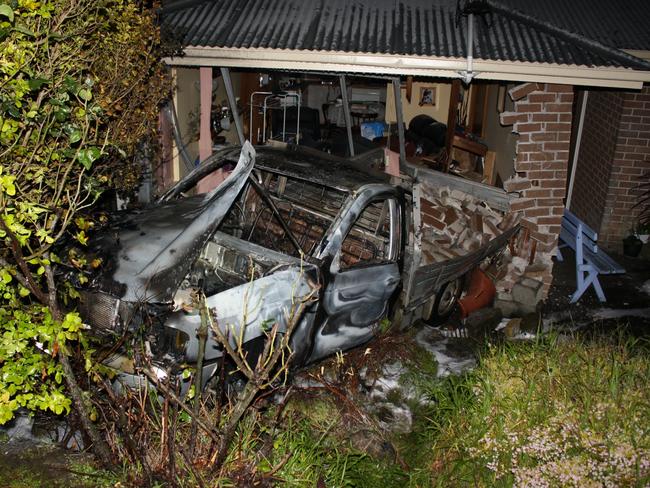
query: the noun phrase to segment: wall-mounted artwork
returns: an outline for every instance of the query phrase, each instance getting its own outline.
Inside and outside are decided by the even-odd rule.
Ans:
[[[420,88],[420,92],[419,103],[420,106],[430,106],[435,107],[437,104],[436,95],[437,95],[436,91],[436,87],[432,86],[425,86]]]

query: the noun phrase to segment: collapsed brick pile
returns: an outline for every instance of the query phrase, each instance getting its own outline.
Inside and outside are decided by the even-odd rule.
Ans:
[[[420,204],[421,208],[423,264],[433,264],[469,254],[523,220],[522,213],[511,209],[518,206],[512,204],[510,212],[505,213],[489,207],[486,203],[456,189],[452,190],[446,187],[438,188],[423,183]],[[522,221],[522,230],[509,243],[504,253],[500,255],[499,260],[484,270],[496,285],[497,291],[495,306],[501,309],[504,316],[520,316],[534,312],[543,295],[543,279],[552,265],[550,253],[536,252],[538,242]]]
[[[437,188],[423,184],[420,202],[422,229],[422,252],[425,264],[440,262],[469,254],[477,250],[500,234],[516,225],[520,220],[521,215],[517,213],[504,213],[492,208],[487,204],[467,194],[456,189],[451,190],[447,187]]]

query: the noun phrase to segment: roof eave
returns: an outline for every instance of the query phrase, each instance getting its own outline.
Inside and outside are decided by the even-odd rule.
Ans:
[[[467,67],[467,60],[463,58],[422,57],[403,55],[279,49],[231,48],[188,46],[184,49],[185,56],[164,58],[165,63],[174,66],[212,66],[238,68],[271,69],[383,75],[389,76],[408,75],[427,77],[460,78]],[[596,67],[539,63],[474,59],[473,64],[476,79],[504,81],[541,82],[630,89],[640,89],[644,82],[650,82],[650,72],[626,68]]]

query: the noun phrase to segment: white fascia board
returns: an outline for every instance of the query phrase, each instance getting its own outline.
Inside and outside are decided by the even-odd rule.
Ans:
[[[167,64],[177,66],[209,66],[269,69],[386,75],[390,76],[405,75],[428,77],[459,78],[468,65],[465,58],[443,58],[394,55],[275,49],[246,49],[187,46],[184,51],[186,56],[163,59]],[[476,79],[552,83],[633,89],[640,89],[644,82],[650,82],[650,72],[631,69],[503,61],[487,61],[478,59],[473,61]]]

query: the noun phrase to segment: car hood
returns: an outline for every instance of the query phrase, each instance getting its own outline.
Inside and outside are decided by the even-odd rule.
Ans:
[[[207,194],[154,204],[139,210],[124,212],[112,216],[110,224],[96,235],[90,245],[92,252],[103,257],[103,267],[94,282],[95,288],[128,302],[171,302],[174,293],[207,242],[215,232],[245,183],[254,165],[255,149],[247,141],[242,148],[237,165],[232,173],[218,186]]]

